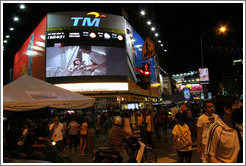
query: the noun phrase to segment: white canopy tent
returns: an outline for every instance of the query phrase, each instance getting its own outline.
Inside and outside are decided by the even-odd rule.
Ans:
[[[35,78],[31,76],[26,75],[8,84],[3,87],[3,110],[10,111],[28,111],[35,110],[47,107],[51,107],[59,109],[82,109],[87,108],[93,106],[95,99],[93,98],[87,97],[83,95],[69,91],[53,85],[44,81]]]

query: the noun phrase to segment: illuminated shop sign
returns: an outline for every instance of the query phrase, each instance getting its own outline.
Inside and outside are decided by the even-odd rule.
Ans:
[[[116,15],[111,14],[107,14],[95,12],[76,12],[70,11],[72,12],[62,12],[48,13],[47,16],[47,32],[62,31],[86,30],[90,30],[94,29],[94,31],[100,32],[104,31],[105,32],[120,33],[124,34],[125,32],[125,21],[124,17]]]
[[[73,26],[86,26],[93,27],[91,26],[98,27],[99,27],[100,21],[103,16],[104,17],[106,17],[106,15],[100,15],[99,13],[95,12],[91,12],[86,14],[87,15],[93,15],[96,17],[93,19],[90,17],[72,17],[71,20],[73,20]],[[99,18],[100,16],[101,18]]]

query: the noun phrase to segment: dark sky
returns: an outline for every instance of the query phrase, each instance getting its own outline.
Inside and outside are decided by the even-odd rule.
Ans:
[[[160,66],[170,74],[176,74],[197,70],[201,65],[200,38],[203,32],[208,31],[203,38],[204,65],[209,68],[212,77],[219,79],[216,75],[227,72],[232,64],[232,59],[239,59],[243,57],[242,53],[243,41],[243,4],[241,3],[179,3],[149,3],[127,4],[82,4],[74,4],[68,3],[64,5],[55,3],[51,4],[27,4],[26,11],[21,11],[16,3],[9,4],[3,3],[3,35],[10,34],[11,37],[8,43],[4,44],[4,80],[9,69],[13,64],[13,59],[14,55],[18,50],[47,12],[68,11],[96,11],[121,15],[121,7],[128,13],[130,23],[134,28],[144,39],[147,36],[153,39],[155,38],[149,27],[146,23],[147,19],[152,20],[159,34],[158,39],[162,40],[164,47],[168,52],[158,49],[158,53],[160,58]],[[221,25],[227,25],[230,30],[224,34],[217,34],[216,29]],[[13,24],[12,17],[17,14],[21,20],[17,23]],[[144,9],[147,13],[145,17],[139,15],[139,10]],[[14,26],[17,31],[9,33],[10,24]]]

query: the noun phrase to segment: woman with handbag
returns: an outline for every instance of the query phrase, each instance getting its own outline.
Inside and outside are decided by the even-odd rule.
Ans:
[[[181,113],[177,113],[175,116],[177,123],[174,127],[172,133],[174,135],[173,139],[173,143],[175,151],[177,151],[178,157],[179,157],[178,162],[181,163],[185,160],[186,163],[190,163],[191,162],[192,152],[192,144],[191,133],[188,126],[184,121],[184,118],[182,114]]]

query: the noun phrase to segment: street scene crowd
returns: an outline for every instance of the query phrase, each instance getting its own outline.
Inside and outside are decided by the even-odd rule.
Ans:
[[[82,157],[92,155],[98,141],[103,134],[107,135],[107,139],[109,146],[121,155],[124,162],[129,162],[129,157],[127,153],[123,142],[123,138],[135,137],[139,139],[141,143],[154,149],[157,145],[153,143],[153,138],[160,142],[166,140],[168,134],[167,129],[171,130],[173,147],[178,156],[178,162],[191,162],[194,145],[192,141],[192,137],[196,137],[197,151],[200,155],[200,162],[209,163],[219,162],[230,163],[243,162],[243,147],[242,143],[243,135],[243,104],[242,100],[226,96],[217,96],[214,101],[210,100],[206,100],[200,105],[199,103],[191,105],[184,102],[181,106],[177,106],[174,102],[167,106],[158,106],[153,108],[122,110],[113,110],[112,108],[106,112],[99,112],[95,111],[94,118],[89,117],[86,113],[79,114],[75,111],[71,114],[59,114],[59,112],[53,113],[50,118],[44,119],[40,117],[36,118],[31,118],[12,121],[4,124],[4,152],[5,156],[18,153],[22,156],[27,156],[37,160],[46,160],[52,156],[53,151],[47,151],[46,142],[52,140],[56,142],[55,147],[61,152],[76,152]],[[141,162],[140,158],[137,162]]]

